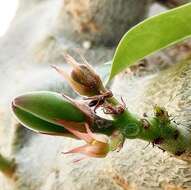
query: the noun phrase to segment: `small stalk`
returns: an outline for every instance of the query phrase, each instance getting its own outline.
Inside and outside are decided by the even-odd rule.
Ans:
[[[12,177],[15,171],[16,165],[14,160],[12,160],[14,159],[10,160],[6,158],[0,154],[0,171],[5,175],[8,177]]]

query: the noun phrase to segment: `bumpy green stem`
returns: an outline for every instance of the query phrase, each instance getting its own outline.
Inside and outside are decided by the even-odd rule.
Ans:
[[[142,118],[137,117],[126,109],[122,114],[117,115],[113,115],[114,120],[113,123],[114,128],[118,129],[123,135],[125,138],[134,139],[136,138],[144,140],[152,143],[153,146],[157,146],[163,150],[171,153],[178,156],[186,152],[190,152],[191,150],[191,131],[188,129],[184,127],[180,127],[180,126],[169,119],[168,112],[163,108],[156,106],[154,109],[154,116],[150,118],[146,117]],[[113,97],[112,101],[108,100],[110,104],[111,103],[115,106],[117,105],[117,101]]]
[[[4,174],[9,177],[12,177],[14,173],[16,166],[15,162],[13,161],[15,160],[10,160],[6,158],[0,154],[0,171]]]

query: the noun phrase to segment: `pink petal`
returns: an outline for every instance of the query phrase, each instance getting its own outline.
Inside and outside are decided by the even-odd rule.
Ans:
[[[102,154],[104,153],[100,152],[100,147],[96,146],[87,145],[83,145],[83,146],[78,147],[66,152],[64,152],[64,154],[77,153],[85,154],[86,155],[92,157],[105,157],[106,155],[107,154]]]
[[[82,130],[82,126],[85,124],[81,124],[81,126],[78,125],[80,125],[79,123],[75,122],[68,121],[62,120],[57,120],[58,123],[64,125],[62,126],[74,135],[80,139],[81,139],[87,142],[88,143],[90,143],[94,140],[88,133],[84,132],[79,131]],[[79,129],[78,127],[79,126]]]
[[[94,139],[90,136],[89,135],[89,134],[81,132],[77,130],[70,127],[63,126],[65,127],[65,128],[80,139],[81,139],[87,142],[87,143],[91,143]]]
[[[108,151],[106,153],[104,149],[106,147],[102,147],[102,144],[101,146],[97,145],[98,146],[94,145],[90,145],[86,147],[84,151],[85,152],[80,152],[83,153],[91,157],[98,157],[96,158],[105,157],[107,155]]]
[[[94,139],[101,142],[106,143],[108,142],[108,138],[104,135],[97,135],[93,133],[92,132],[90,129],[88,124],[86,123],[85,122],[86,131],[87,129],[87,134]]]

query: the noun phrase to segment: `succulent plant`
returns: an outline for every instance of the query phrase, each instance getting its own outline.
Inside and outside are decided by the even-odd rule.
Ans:
[[[191,149],[191,145],[190,141],[191,135],[188,129],[181,128],[173,122],[171,122],[168,112],[162,107],[156,105],[153,109],[153,117],[147,118],[149,117],[140,118],[129,111],[122,100],[121,104],[113,95],[111,91],[103,87],[101,80],[96,73],[92,70],[88,73],[90,77],[89,76],[86,85],[83,74],[75,67],[73,73],[77,69],[79,76],[83,78],[84,83],[81,87],[81,79],[78,86],[78,80],[75,81],[75,87],[71,85],[80,95],[84,96],[84,86],[89,86],[89,83],[96,85],[89,89],[90,94],[86,93],[87,98],[79,100],[75,100],[63,94],[45,91],[32,92],[17,97],[13,100],[12,105],[13,111],[19,121],[25,126],[34,131],[45,134],[63,136],[69,136],[75,138],[84,140],[87,144],[85,145],[66,152],[64,153],[82,153],[89,156],[96,157],[105,157],[110,152],[122,147],[124,141],[127,138],[133,139],[138,138],[149,142],[163,150],[178,156],[184,153],[188,153]],[[98,116],[96,110],[100,107],[105,115],[110,115],[112,119],[107,120]],[[99,78],[100,83],[99,88],[96,83],[90,83],[96,79]],[[105,123],[100,125],[98,127],[98,123]],[[105,128],[109,123],[110,127]],[[84,65],[84,67],[89,67],[88,65]],[[107,137],[102,135],[107,134]],[[60,72],[60,69],[56,69]]]
[[[95,157],[104,157],[110,152],[122,147],[124,140],[127,138],[133,139],[138,138],[149,142],[163,150],[178,156],[191,152],[191,142],[190,144],[191,134],[189,129],[180,127],[172,121],[166,109],[157,105],[153,109],[153,117],[139,117],[129,111],[123,101],[119,102],[110,90],[106,88],[100,77],[89,64],[85,61],[81,64],[69,55],[64,55],[66,62],[73,66],[69,75],[64,69],[57,66],[53,66],[68,82],[74,91],[83,97],[81,100],[74,100],[63,94],[59,94],[51,92],[33,92],[16,97],[12,103],[13,111],[19,121],[25,126],[37,132],[50,135],[69,136],[85,140],[87,144],[81,147],[76,148],[65,153],[81,153]],[[118,46],[113,59],[112,66],[109,77],[110,80],[121,71],[145,56],[170,45],[171,44],[191,36],[191,27],[181,20],[183,16],[186,21],[190,20],[191,3],[162,14],[148,19],[133,28],[125,34]],[[103,114],[111,116],[110,120],[99,117],[96,111],[101,107]],[[176,28],[176,30],[169,30],[169,23],[172,28]],[[108,137],[103,136],[101,135],[107,135]],[[144,46],[141,44],[144,42]]]

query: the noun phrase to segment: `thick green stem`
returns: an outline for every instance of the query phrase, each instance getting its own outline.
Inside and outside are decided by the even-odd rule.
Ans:
[[[134,139],[136,138],[144,140],[150,142],[155,146],[155,145],[162,149],[162,150],[167,151],[173,154],[178,156],[182,154],[182,153],[189,152],[191,151],[191,131],[188,129],[177,124],[169,119],[168,112],[163,108],[156,106],[154,109],[154,116],[150,118],[146,117],[142,118],[140,118],[131,113],[126,109],[122,114],[117,115],[113,115],[114,120],[113,123],[114,128],[120,130],[123,135],[125,138]],[[109,103],[113,104],[115,107],[116,105],[117,100],[113,98],[111,102],[109,99]]]
[[[15,160],[10,160],[6,158],[0,154],[0,171],[4,174],[9,177],[12,177],[14,173],[16,166],[15,162],[13,161]]]

